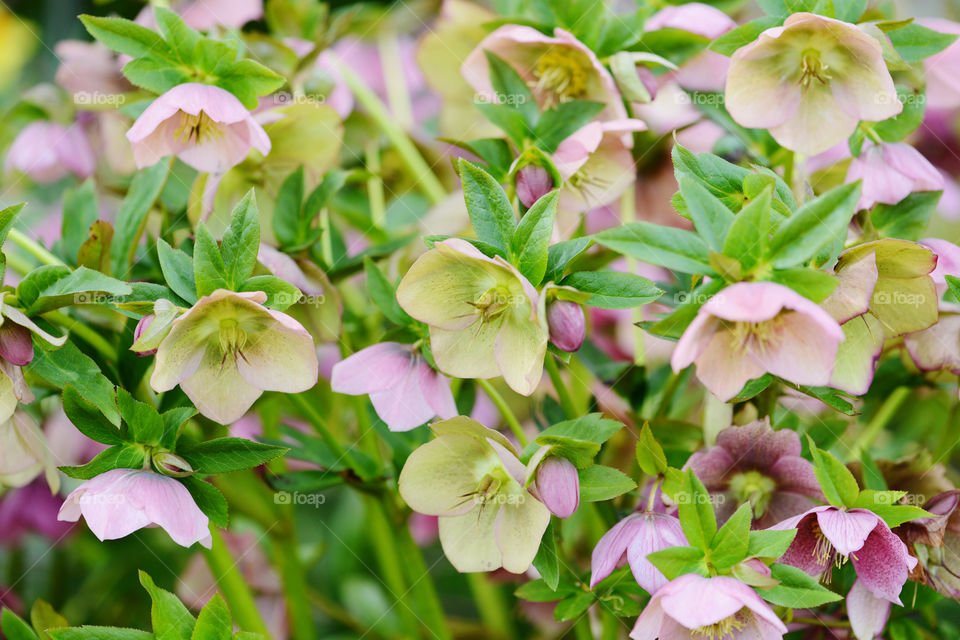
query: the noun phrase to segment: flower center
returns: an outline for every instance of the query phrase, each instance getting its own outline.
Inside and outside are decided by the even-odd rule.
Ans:
[[[829,66],[821,61],[819,52],[815,50],[811,49],[803,53],[801,61],[801,76],[800,83],[806,89],[812,82],[818,82],[824,85],[828,85],[831,78],[829,71]]]
[[[761,356],[778,341],[779,328],[784,322],[790,312],[780,314],[773,319],[761,322],[735,322],[731,323],[724,321],[723,324],[732,331],[735,349],[740,352],[750,351],[756,355]]]
[[[749,502],[753,509],[755,518],[762,516],[769,504],[777,483],[772,479],[755,470],[736,474],[730,480],[730,488],[739,504]]]
[[[223,134],[218,123],[210,118],[205,112],[201,111],[196,115],[192,115],[188,113],[181,111],[181,115],[180,126],[174,131],[174,137],[179,139],[184,143],[201,144],[209,140],[218,138]]]
[[[562,48],[554,48],[539,57],[533,73],[537,80],[534,89],[546,98],[547,108],[556,104],[582,97],[586,91],[587,85],[587,71],[584,67],[582,60],[572,53]]]
[[[737,633],[746,626],[746,622],[741,611],[716,623],[709,625],[696,628],[691,633],[691,637],[700,637],[712,640],[731,640],[736,637]]]
[[[219,332],[219,344],[222,356],[221,365],[225,362],[228,356],[232,356],[235,361],[238,355],[246,361],[242,351],[245,345],[247,337],[246,333],[235,319],[229,318],[220,321]]]
[[[476,309],[476,312],[482,322],[486,323],[494,321],[500,317],[506,311],[510,304],[511,294],[505,289],[501,287],[493,287],[479,296],[475,302],[467,302]]]

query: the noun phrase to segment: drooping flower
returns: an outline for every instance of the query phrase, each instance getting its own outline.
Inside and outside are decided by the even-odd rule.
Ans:
[[[35,121],[23,128],[9,148],[5,162],[6,170],[23,172],[35,182],[41,184],[54,183],[69,174],[82,178],[92,177],[96,167],[96,160],[88,140],[81,126],[76,123],[68,126],[46,121]]]
[[[537,465],[535,482],[536,496],[545,504],[552,514],[561,518],[566,518],[572,515],[578,508],[580,499],[579,475],[575,466],[567,459],[561,456],[551,455]]]
[[[944,180],[938,170],[915,149],[911,145],[904,143],[887,143],[878,145],[869,144],[863,148],[860,155],[851,161],[845,181],[849,184],[861,179],[862,187],[857,209],[871,209],[876,203],[896,204],[915,191],[935,191],[943,188]]]
[[[695,574],[685,574],[668,583],[654,594],[638,618],[630,635],[631,640],[682,640],[698,637],[732,640],[749,640],[755,638],[770,640],[780,638],[788,631],[784,624],[752,588],[734,578],[723,576],[705,577]]]
[[[926,84],[925,89],[926,107],[931,110],[946,110],[960,107],[960,82],[958,82],[958,71],[960,71],[960,41],[955,41],[942,51],[924,59],[923,64]],[[960,34],[960,24],[941,18],[925,18],[916,18],[915,23],[941,33],[952,34]]]
[[[651,553],[668,548],[679,546],[689,546],[682,530],[679,520],[674,516],[650,511],[631,514],[612,527],[598,542],[592,553],[590,585],[591,589],[610,574],[626,560],[638,584],[649,593],[654,594],[669,581],[646,557]]]
[[[53,346],[63,346],[67,336],[55,337],[44,331],[20,310],[0,300],[0,422],[7,422],[14,413],[19,403],[30,404],[34,399],[21,368],[32,361],[34,353],[32,333]]]
[[[844,509],[829,505],[813,507],[805,513],[788,519],[773,526],[772,530],[797,529],[796,537],[779,561],[799,568],[814,577],[828,571],[835,565],[850,559],[864,588],[876,597],[901,605],[899,594],[910,572],[917,563],[917,559],[909,555],[906,546],[879,516],[865,509]]]
[[[171,89],[154,100],[134,123],[127,133],[127,139],[131,142],[137,167],[142,168],[155,164],[165,156],[174,155],[190,166],[202,172],[221,173],[243,161],[252,148],[264,154],[269,153],[271,146],[270,140],[263,128],[233,94],[221,88],[197,83],[185,83]]]
[[[769,129],[772,136],[785,148],[808,155],[819,153],[850,137],[861,120],[881,121],[899,114],[902,110],[891,76],[885,65],[880,43],[851,24],[823,16],[802,12],[790,15],[782,26],[767,29],[753,42],[737,50],[732,56],[725,92],[726,107],[733,119],[744,127]]]
[[[679,340],[671,360],[673,371],[678,372],[695,362],[697,376],[705,386],[721,400],[726,401],[734,397],[746,382],[768,372],[797,384],[818,386],[826,384],[829,380],[838,346],[843,339],[843,333],[838,323],[816,304],[782,285],[768,282],[741,282],[725,288],[701,307],[696,317]]]
[[[240,293],[218,289],[198,302],[173,322],[171,330],[159,345],[151,384],[156,392],[168,391],[178,384],[204,416],[224,424],[232,423],[243,415],[264,391],[296,393],[310,389],[318,379],[318,363],[311,336],[301,325],[287,315],[263,307],[267,295],[262,292]]]
[[[423,424],[435,416],[444,419],[452,418],[458,414],[448,380],[441,374],[430,367],[417,350],[408,345],[392,342],[383,342],[371,346],[357,352],[334,365],[331,377],[331,387],[333,391],[351,395],[369,395],[377,414],[392,431],[406,431]]]
[[[725,13],[712,6],[697,2],[665,7],[649,18],[644,24],[644,31],[654,31],[666,28],[682,30],[713,40],[736,27],[736,22]],[[730,61],[727,57],[713,51],[705,50],[686,62],[672,75],[679,85],[687,89],[697,91],[719,91],[723,89]]]
[[[18,411],[0,424],[0,487],[24,487],[43,473],[47,483],[54,494],[59,490],[60,481],[57,469],[44,434],[30,415],[22,411]]]
[[[509,386],[520,394],[529,395],[540,381],[548,336],[546,320],[538,310],[538,293],[526,278],[514,267],[499,257],[490,259],[465,240],[449,239],[438,243],[413,264],[398,286],[397,301],[409,315],[429,325],[431,349],[438,368],[448,375],[464,378],[489,378],[502,375]]]
[[[797,433],[789,429],[773,430],[767,418],[742,426],[731,426],[718,434],[715,446],[694,453],[687,463],[709,491],[724,496],[723,500],[717,500],[718,519],[725,521],[741,504],[750,503],[753,510],[755,527],[763,529],[787,518],[804,512],[815,505],[815,499],[822,499],[822,494],[811,463],[801,456],[801,443]]]
[[[400,495],[413,510],[423,514],[439,516],[439,536],[445,555],[459,572],[492,571],[501,567],[513,573],[523,573],[531,566],[550,518],[550,511],[524,487],[525,469],[510,444],[503,435],[464,416],[431,424],[435,439],[419,447],[408,458],[398,480]]]
[[[188,547],[197,542],[210,549],[212,542],[208,519],[198,507],[186,487],[176,479],[147,470],[129,469],[113,469],[86,481],[68,495],[58,515],[59,520],[75,522],[84,516],[90,529],[101,541],[121,538],[145,527],[156,525],[164,529],[177,544]]]
[[[590,49],[569,32],[557,27],[552,38],[531,27],[520,25],[505,25],[490,33],[468,56],[460,69],[465,80],[483,99],[499,102],[490,81],[488,61],[484,52],[489,51],[504,60],[526,81],[539,105],[544,109],[571,100],[586,100],[607,104],[600,116],[601,120],[616,120],[628,117],[613,78]]]

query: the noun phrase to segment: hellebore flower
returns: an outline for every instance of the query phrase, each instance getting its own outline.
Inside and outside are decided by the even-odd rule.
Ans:
[[[195,503],[187,488],[176,479],[146,470],[120,468],[108,471],[86,481],[68,495],[58,514],[58,520],[76,522],[82,515],[86,520],[89,528],[101,541],[122,538],[139,529],[153,525],[162,527],[178,545],[188,547],[197,542],[210,549],[212,541],[207,518]]]
[[[727,78],[725,102],[728,111],[736,122],[745,127],[769,129],[772,136],[785,148],[808,155],[815,155],[848,138],[861,120],[881,121],[899,114],[902,110],[891,76],[885,65],[880,43],[851,24],[827,17],[802,12],[790,15],[782,26],[767,29],[753,42],[739,49],[733,54]]]
[[[767,418],[742,426],[731,426],[718,434],[715,446],[693,453],[687,464],[710,492],[723,496],[723,501],[718,500],[718,518],[725,522],[741,504],[749,502],[753,510],[755,527],[764,528],[808,510],[815,505],[814,499],[822,499],[822,494],[811,463],[801,456],[801,443],[797,432],[787,429],[773,430]]]
[[[435,416],[445,419],[455,417],[458,413],[447,379],[427,364],[417,350],[409,345],[392,342],[385,342],[370,346],[351,355],[333,366],[331,378],[332,391],[352,395],[369,395],[375,410],[391,431],[406,431],[423,424]]]
[[[614,120],[628,117],[613,78],[590,49],[565,30],[556,27],[552,38],[531,27],[519,25],[505,25],[490,33],[468,56],[461,67],[462,76],[473,89],[486,100],[500,102],[512,96],[496,96],[490,80],[489,64],[484,52],[489,51],[504,60],[526,81],[539,105],[545,109],[570,100],[587,100],[607,104],[600,116],[601,120]]]
[[[266,155],[271,149],[270,140],[263,128],[233,94],[221,88],[197,83],[187,83],[176,86],[155,99],[137,119],[126,135],[131,143],[137,168],[142,168],[156,164],[164,156],[175,155],[185,163],[201,172],[222,173],[245,159],[252,147]]]
[[[896,204],[915,191],[934,191],[943,189],[944,179],[937,169],[913,147],[905,143],[885,143],[887,144],[865,146],[858,157],[851,161],[845,181],[849,184],[862,179],[862,189],[857,209],[871,209],[876,203]]]
[[[879,516],[865,509],[844,509],[828,505],[813,507],[805,513],[788,519],[773,526],[772,530],[797,529],[796,537],[779,561],[798,568],[813,576],[829,571],[834,564],[840,565],[849,557],[864,588],[876,597],[901,605],[899,595],[911,569],[916,565],[917,559],[909,555],[906,546]]]
[[[819,386],[828,383],[843,333],[838,323],[816,304],[782,285],[768,282],[741,282],[725,288],[701,307],[696,317],[680,338],[671,360],[673,371],[678,372],[695,362],[697,376],[706,387],[721,400],[726,401],[736,396],[746,382],[768,372],[797,384]]]
[[[0,424],[0,487],[24,487],[43,473],[47,483],[54,494],[59,490],[60,480],[57,469],[44,434],[31,417],[25,412],[19,411]]]
[[[942,297],[948,288],[945,275],[960,276],[960,247],[946,240],[938,238],[927,238],[920,241],[920,244],[934,252],[937,259],[935,268],[929,275],[933,279],[938,298]]]
[[[530,395],[541,379],[548,336],[546,320],[538,311],[538,293],[528,280],[501,257],[490,259],[465,240],[451,239],[438,243],[413,264],[398,286],[397,301],[410,316],[429,325],[431,349],[438,368],[447,375],[463,378],[489,378],[501,375],[512,389],[523,395]]]
[[[598,542],[592,553],[590,585],[591,589],[608,576],[626,559],[638,584],[649,593],[654,594],[669,581],[647,558],[650,553],[677,546],[689,546],[678,519],[670,515],[647,511],[629,515],[611,528]]]
[[[408,458],[398,480],[400,495],[413,510],[422,514],[439,516],[439,536],[445,555],[459,572],[492,571],[501,567],[513,573],[523,573],[531,566],[550,518],[550,511],[524,487],[525,470],[512,447],[503,435],[463,416],[431,424],[435,439],[419,447]]]
[[[551,513],[561,518],[566,518],[572,515],[577,509],[579,505],[579,477],[576,466],[566,458],[552,454],[536,464],[535,492],[531,487],[531,492],[547,506]]]
[[[93,175],[96,167],[96,160],[86,135],[78,123],[67,126],[45,121],[35,121],[23,128],[9,148],[5,163],[6,170],[23,172],[35,182],[41,184],[49,184],[57,181],[69,174],[85,179]]]
[[[634,640],[683,640],[701,637],[721,640],[747,640],[758,638],[769,640],[782,637],[787,631],[783,623],[753,589],[736,579],[724,576],[706,577],[695,574],[685,574],[668,583],[654,594],[638,618],[629,637]]]
[[[946,110],[960,107],[960,82],[958,82],[958,72],[960,72],[960,41],[954,41],[945,49],[923,60],[924,74],[926,83],[925,90],[926,105],[927,109]],[[952,34],[960,34],[960,23],[940,18],[917,18],[915,23],[941,33]]]
[[[75,102],[82,105],[96,94],[111,95],[124,93],[133,89],[132,85],[126,80],[121,71],[123,66],[118,56],[101,43],[89,42],[78,40],[60,40],[55,47],[55,55],[60,62],[55,75],[56,83],[74,95]]]
[[[285,314],[265,308],[266,294],[262,292],[239,293],[218,289],[198,302],[173,322],[169,333],[159,345],[151,384],[156,392],[168,391],[178,384],[203,415],[222,424],[229,424],[243,416],[263,391],[300,392],[311,388],[318,379],[318,363],[311,336],[300,324]]]
[[[712,40],[737,27],[736,22],[725,13],[714,7],[698,2],[692,2],[685,4],[665,7],[649,18],[644,24],[644,31],[654,31],[665,28],[683,30]],[[679,85],[687,89],[697,91],[719,91],[723,89],[729,65],[729,57],[706,49],[684,64],[672,75]]]
[[[180,15],[187,26],[200,31],[211,31],[218,27],[223,27],[227,29],[239,29],[249,22],[263,17],[263,0],[176,0],[170,4],[170,8]],[[153,6],[146,6],[136,18],[137,23],[152,29],[157,29]]]
[[[551,343],[559,349],[566,352],[575,352],[580,348],[585,338],[586,329],[584,312],[581,306],[574,302],[566,300],[556,300],[547,306],[547,319]]]
[[[52,495],[50,489],[38,479],[19,489],[5,492],[0,498],[0,543],[18,545],[27,534],[37,533],[53,541],[59,541],[70,528],[70,525],[57,521],[56,516],[64,500],[57,495]]]
[[[29,404],[35,399],[26,382],[21,368],[33,360],[33,343],[31,333],[35,334],[51,345],[62,346],[66,340],[66,336],[55,337],[44,331],[18,309],[0,301],[0,422],[7,422],[14,413],[19,403]]]

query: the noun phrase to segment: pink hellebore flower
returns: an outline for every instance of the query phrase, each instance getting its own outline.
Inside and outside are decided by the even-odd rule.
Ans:
[[[127,133],[127,138],[131,142],[137,167],[142,168],[155,164],[164,156],[175,155],[187,164],[201,172],[221,173],[243,161],[252,147],[263,154],[269,153],[271,146],[269,138],[263,128],[233,94],[219,87],[196,83],[185,83],[171,89],[153,101],[135,122]]]
[[[669,581],[646,557],[651,553],[676,546],[689,546],[682,530],[679,520],[673,516],[650,511],[631,514],[616,524],[601,538],[592,552],[590,585],[591,589],[609,575],[626,560],[638,584],[649,593],[654,594]]]
[[[0,544],[18,545],[25,535],[32,533],[40,534],[52,541],[58,541],[70,530],[70,525],[57,521],[56,516],[64,500],[56,495],[52,495],[49,487],[38,479],[21,488],[5,492],[0,499]]]
[[[179,384],[203,416],[227,425],[241,418],[265,390],[298,393],[313,387],[318,378],[318,363],[311,336],[302,326],[286,314],[263,307],[267,295],[261,291],[240,293],[219,289],[203,297],[173,323],[169,333],[159,345],[151,385],[157,393],[167,391]]]
[[[714,7],[696,2],[666,7],[649,18],[644,25],[644,31],[653,31],[665,28],[683,30],[712,40],[737,27],[736,22],[725,13]],[[728,57],[707,49],[685,63],[681,67],[673,76],[683,88],[698,91],[719,91],[723,89],[730,62]]]
[[[60,62],[55,75],[56,83],[72,94],[76,103],[81,107],[89,103],[96,94],[111,95],[124,93],[133,90],[132,86],[120,72],[123,66],[117,56],[102,44],[77,40],[62,40],[55,45],[55,53]]]
[[[911,569],[917,564],[917,559],[909,554],[906,546],[879,516],[865,509],[844,509],[825,504],[809,510],[805,513],[788,519],[773,526],[771,530],[784,530],[797,529],[796,537],[780,561],[794,566],[813,576],[829,571],[835,563],[840,563],[849,557],[864,588],[876,597],[901,605],[899,595]]]
[[[554,515],[560,518],[566,518],[572,515],[577,509],[579,505],[579,476],[576,467],[568,460],[560,456],[549,456],[537,467],[536,478],[536,495]]]
[[[744,127],[769,129],[772,136],[784,147],[810,156],[828,149],[851,135],[861,120],[882,121],[903,111],[891,77],[884,62],[880,43],[851,24],[827,17],[801,12],[789,16],[782,26],[767,29],[753,42],[737,50],[732,56],[725,92],[726,107],[735,121]]]
[[[880,637],[886,625],[889,616],[891,604],[887,600],[875,597],[863,584],[862,580],[856,580],[847,595],[846,600],[847,613],[854,636],[859,640],[872,640]]]
[[[816,304],[782,285],[769,282],[741,282],[725,288],[701,307],[697,316],[681,337],[671,359],[673,370],[678,372],[695,362],[698,378],[719,399],[727,401],[736,396],[747,381],[757,378],[768,372],[796,384],[819,386],[829,381],[838,347],[843,338],[842,328],[829,314]]]
[[[334,365],[331,377],[331,387],[335,392],[353,395],[369,395],[377,414],[387,425],[391,431],[407,431],[423,424],[435,416],[444,419],[452,418],[458,414],[448,379],[428,365],[417,351],[410,346],[394,342],[384,342],[366,348],[355,353]]]
[[[260,19],[263,15],[263,0],[177,0],[170,3],[170,8],[180,15],[188,26],[199,31],[210,31],[218,27],[223,27],[229,29],[238,29],[242,27],[248,22]],[[152,6],[147,6],[137,17],[136,21],[140,24],[156,30],[156,22]]]
[[[86,135],[80,125],[75,123],[69,126],[46,121],[35,121],[26,126],[17,136],[8,151],[5,166],[8,171],[18,171],[28,175],[35,183],[46,184],[55,182],[69,174],[85,179],[93,175],[96,167],[96,160]]]
[[[925,91],[927,109],[954,109],[960,106],[960,57],[960,40],[954,42],[942,51],[927,58],[923,62],[926,84]],[[940,18],[918,18],[915,22],[920,25],[942,33],[951,34],[960,34],[960,23]]]
[[[626,119],[627,115],[614,79],[589,48],[564,29],[556,28],[552,38],[529,26],[506,25],[497,29],[481,41],[465,60],[461,68],[464,79],[484,99],[500,102],[490,82],[488,61],[483,51],[489,51],[507,62],[530,86],[534,96],[541,107],[547,108],[566,101],[579,99],[605,103],[608,107],[599,115],[602,120]]]
[[[84,482],[67,497],[58,515],[58,520],[76,522],[81,516],[85,518],[90,529],[101,541],[122,538],[140,529],[153,525],[162,527],[178,545],[188,547],[197,542],[210,549],[212,542],[207,517],[197,506],[188,490],[176,479],[146,470],[126,469],[113,469]]]
[[[845,182],[852,183],[862,179],[862,189],[857,209],[871,209],[876,203],[896,204],[915,191],[934,191],[943,189],[944,179],[937,169],[913,147],[905,143],[890,143],[886,144],[865,146],[858,157],[853,159],[849,167]]]
[[[754,590],[739,580],[725,576],[705,577],[695,574],[685,574],[668,583],[655,593],[639,617],[630,635],[631,640],[686,640],[697,637],[718,638],[725,640],[773,640],[781,637],[788,631],[784,624]]]

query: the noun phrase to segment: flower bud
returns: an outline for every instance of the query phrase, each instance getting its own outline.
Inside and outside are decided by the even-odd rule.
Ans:
[[[516,192],[519,199],[524,206],[529,208],[541,197],[551,191],[554,186],[552,177],[546,169],[538,165],[531,165],[525,166],[518,170],[516,177]]]
[[[571,301],[557,300],[550,304],[547,311],[547,317],[550,339],[557,348],[566,352],[575,352],[580,348],[585,338],[585,317],[581,306]]]
[[[190,463],[183,458],[175,454],[168,451],[158,451],[153,454],[152,459],[154,465],[162,474],[173,477],[187,477],[191,475],[195,472]]]
[[[170,301],[161,298],[154,303],[154,313],[147,314],[139,321],[134,331],[134,341],[130,348],[139,356],[149,356],[155,354],[160,344],[170,331],[173,321],[179,314],[179,309]]]
[[[27,328],[10,321],[0,325],[0,358],[15,366],[25,366],[32,361],[34,353],[31,332]]]
[[[576,467],[567,459],[559,456],[549,456],[540,466],[537,471],[536,487],[541,500],[554,515],[561,518],[566,518],[573,514],[579,506],[579,478]]]
[[[155,318],[155,315],[151,313],[144,316],[140,319],[134,330],[134,343],[139,342],[144,333],[148,328]],[[154,355],[158,350],[154,348],[143,351],[135,351],[136,355],[143,357]]]

